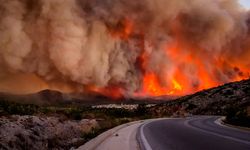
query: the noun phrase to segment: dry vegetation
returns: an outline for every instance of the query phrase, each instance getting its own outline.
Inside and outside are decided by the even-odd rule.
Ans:
[[[14,102],[0,101],[0,141],[0,149],[24,149],[28,148],[35,149],[69,149],[73,147],[77,148],[79,146],[103,132],[118,125],[132,121],[152,117],[147,115],[145,105],[140,105],[136,110],[130,110],[119,108],[94,108],[83,106],[64,106],[66,107],[58,106],[41,106],[30,104],[22,104]]]
[[[9,101],[4,96],[0,101],[0,149],[24,149],[28,148],[35,149],[62,149],[69,149],[73,147],[75,148],[81,145],[105,131],[116,126],[127,122],[149,118],[164,117],[182,117],[194,115],[222,115],[226,116],[226,122],[231,124],[249,127],[250,117],[250,80],[244,80],[244,81],[232,83],[199,92],[192,95],[185,96],[175,100],[166,102],[147,108],[145,104],[139,104],[137,108],[130,110],[122,108],[93,108],[89,106],[69,104],[71,105],[55,105],[45,106],[30,104],[24,104]]]
[[[199,92],[192,95],[185,96],[175,100],[154,106],[150,110],[153,116],[163,117],[166,116],[179,116],[202,115],[220,115],[227,116],[227,122],[233,124],[250,127],[249,122],[250,124],[250,80],[243,80],[243,81],[226,84],[222,86],[217,87]]]

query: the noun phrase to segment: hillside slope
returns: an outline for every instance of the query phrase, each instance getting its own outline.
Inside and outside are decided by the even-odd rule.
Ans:
[[[162,115],[183,114],[206,115],[227,115],[229,110],[232,108],[242,109],[247,111],[249,109],[250,103],[250,79],[246,80],[241,80],[243,81],[229,83],[221,86],[205,90],[198,92],[192,95],[185,96],[172,101],[166,102],[167,103],[157,105],[151,109],[152,110],[150,111],[156,115]]]

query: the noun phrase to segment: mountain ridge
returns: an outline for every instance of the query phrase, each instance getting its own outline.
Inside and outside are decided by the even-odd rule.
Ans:
[[[69,104],[92,105],[99,104],[120,103],[131,103],[129,104],[138,103],[154,103],[162,105],[168,105],[172,103],[178,103],[182,104],[186,102],[191,104],[201,109],[205,109],[206,105],[211,105],[210,101],[214,103],[220,102],[220,103],[228,101],[229,98],[232,99],[231,101],[238,103],[235,99],[244,99],[244,101],[250,101],[250,97],[248,93],[250,93],[250,78],[245,80],[235,82],[227,83],[226,84],[196,92],[196,93],[188,95],[176,97],[172,96],[149,97],[125,98],[125,97],[115,100],[103,95],[99,93],[63,93],[59,91],[47,89],[36,93],[20,95],[21,94],[12,94],[8,93],[0,92],[0,100],[15,101],[15,102],[36,104],[39,105],[65,105]],[[216,99],[218,100],[211,100]]]

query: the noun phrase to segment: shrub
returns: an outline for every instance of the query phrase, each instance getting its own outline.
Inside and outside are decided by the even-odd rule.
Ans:
[[[76,108],[70,108],[66,110],[65,114],[66,116],[75,120],[81,120],[82,118],[82,111],[80,109]]]
[[[0,101],[0,107],[2,111],[3,112],[4,112],[11,115],[13,114],[22,115],[32,115],[38,112],[39,107],[35,105],[31,104],[21,104],[13,102],[4,101]]]
[[[225,121],[230,124],[237,125],[237,126],[241,126],[250,127],[250,117],[247,113],[247,107],[243,108],[237,107],[229,107],[226,112],[227,112],[226,119]]]

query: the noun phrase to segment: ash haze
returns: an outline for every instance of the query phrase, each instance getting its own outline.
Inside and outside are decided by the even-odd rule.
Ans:
[[[198,90],[215,86],[228,82],[249,78],[250,66],[249,60],[250,54],[250,23],[250,16],[248,11],[242,8],[238,0],[187,0],[183,1],[169,0],[110,0],[106,1],[96,0],[0,0],[0,90],[5,91],[26,93],[38,91],[47,88],[70,92],[74,91],[81,92],[92,90],[97,91],[104,91],[116,89],[123,95],[150,95],[155,96],[173,94],[187,94]]]
[[[241,0],[239,1],[242,6],[248,9],[250,9],[250,1],[248,0]]]

